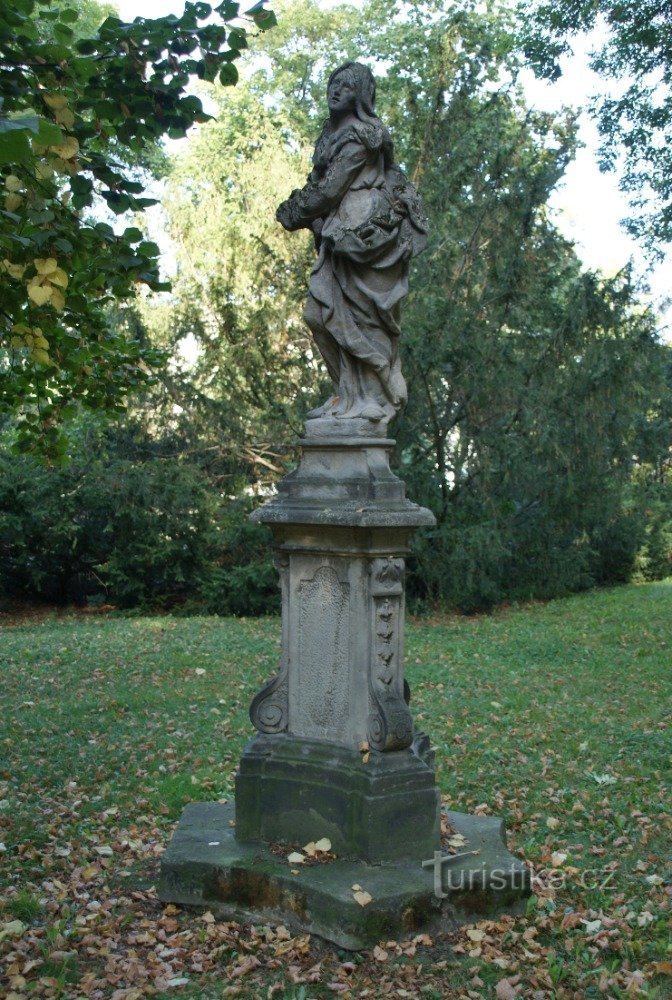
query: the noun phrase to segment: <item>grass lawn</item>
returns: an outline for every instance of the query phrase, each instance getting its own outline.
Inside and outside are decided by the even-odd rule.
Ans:
[[[0,995],[17,997],[183,998],[236,996],[301,1000],[337,996],[400,997],[672,997],[670,722],[672,718],[672,582],[601,591],[471,619],[449,617],[408,624],[407,671],[415,716],[436,745],[440,788],[452,809],[489,811],[506,817],[514,848],[533,865],[539,876],[526,916],[468,927],[446,939],[382,944],[375,952],[351,955],[318,941],[263,927],[242,927],[159,904],[153,890],[161,854],[186,801],[231,797],[234,772],[243,743],[252,733],[246,710],[254,692],[275,669],[279,643],[278,619],[50,617],[0,628]]]

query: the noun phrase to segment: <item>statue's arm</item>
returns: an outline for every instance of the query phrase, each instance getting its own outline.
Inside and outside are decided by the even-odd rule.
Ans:
[[[295,189],[288,199],[279,206],[275,217],[289,232],[302,228],[314,228],[313,221],[326,216],[341,200],[366,161],[367,151],[360,143],[348,142],[339,152],[327,169],[323,177],[318,180],[311,179],[302,190]]]

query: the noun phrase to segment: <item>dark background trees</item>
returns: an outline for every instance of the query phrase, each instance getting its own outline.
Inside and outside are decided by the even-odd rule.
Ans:
[[[58,566],[68,565],[58,584],[63,600],[84,584],[90,598],[128,605],[148,602],[244,613],[273,607],[274,578],[263,533],[247,524],[246,515],[291,464],[303,415],[320,395],[321,366],[300,318],[312,248],[273,223],[274,207],[304,176],[319,123],[326,77],[335,64],[349,57],[364,58],[379,76],[379,112],[392,128],[398,158],[422,192],[432,225],[429,246],[417,263],[403,319],[404,368],[411,388],[409,405],[398,422],[396,460],[413,498],[435,510],[438,528],[417,538],[408,587],[416,609],[439,603],[472,612],[508,599],[543,598],[640,574],[663,576],[670,571],[670,349],[658,341],[655,316],[639,303],[637,287],[627,271],[609,279],[586,270],[549,215],[548,200],[576,149],[574,118],[532,112],[515,82],[521,59],[509,13],[493,8],[446,13],[442,3],[404,5],[372,0],[358,13],[345,6],[321,11],[308,0],[289,5],[276,29],[253,40],[245,80],[225,96],[217,84],[201,84],[198,95],[215,116],[169,161],[163,203],[175,272],[171,293],[140,298],[122,320],[145,343],[171,357],[116,431],[78,423],[71,467],[52,473],[29,460],[11,471],[24,485],[0,498],[0,586],[48,595],[36,572],[26,573],[33,510],[40,508],[47,476],[57,477],[68,502],[53,509],[54,531],[40,534],[40,550]],[[91,510],[99,529],[82,528]]]

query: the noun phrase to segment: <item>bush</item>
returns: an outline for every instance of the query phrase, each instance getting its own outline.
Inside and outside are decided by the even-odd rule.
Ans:
[[[0,454],[0,595],[46,600],[55,603],[111,603],[124,608],[176,608],[222,614],[261,614],[278,610],[277,576],[272,566],[269,530],[247,522],[252,500],[234,501],[219,494],[203,469],[186,462],[153,455],[147,458],[115,456],[114,450],[134,451],[127,444],[96,434],[82,437],[76,461],[64,469],[49,468],[30,457]]]

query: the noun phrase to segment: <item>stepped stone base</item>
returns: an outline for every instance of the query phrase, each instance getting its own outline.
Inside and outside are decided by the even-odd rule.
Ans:
[[[428,738],[418,733],[412,748],[392,753],[361,753],[337,745],[279,734],[270,736],[259,735],[250,741],[243,752],[236,781],[236,837],[240,842],[305,843],[327,837],[339,858],[375,863],[432,857],[440,842],[439,801]]]
[[[158,895],[162,901],[207,908],[218,918],[257,923],[283,923],[295,932],[312,933],[351,951],[368,948],[380,941],[411,936],[415,933],[449,931],[461,924],[522,909],[530,892],[529,871],[505,847],[503,822],[495,818],[448,813],[449,822],[468,841],[462,851],[478,851],[472,855],[436,863],[432,856],[377,865],[338,859],[324,863],[291,865],[285,860],[288,852],[259,843],[242,843],[235,839],[234,804],[194,803],[186,807],[162,862]],[[360,885],[373,899],[364,907],[355,900],[352,886]]]

